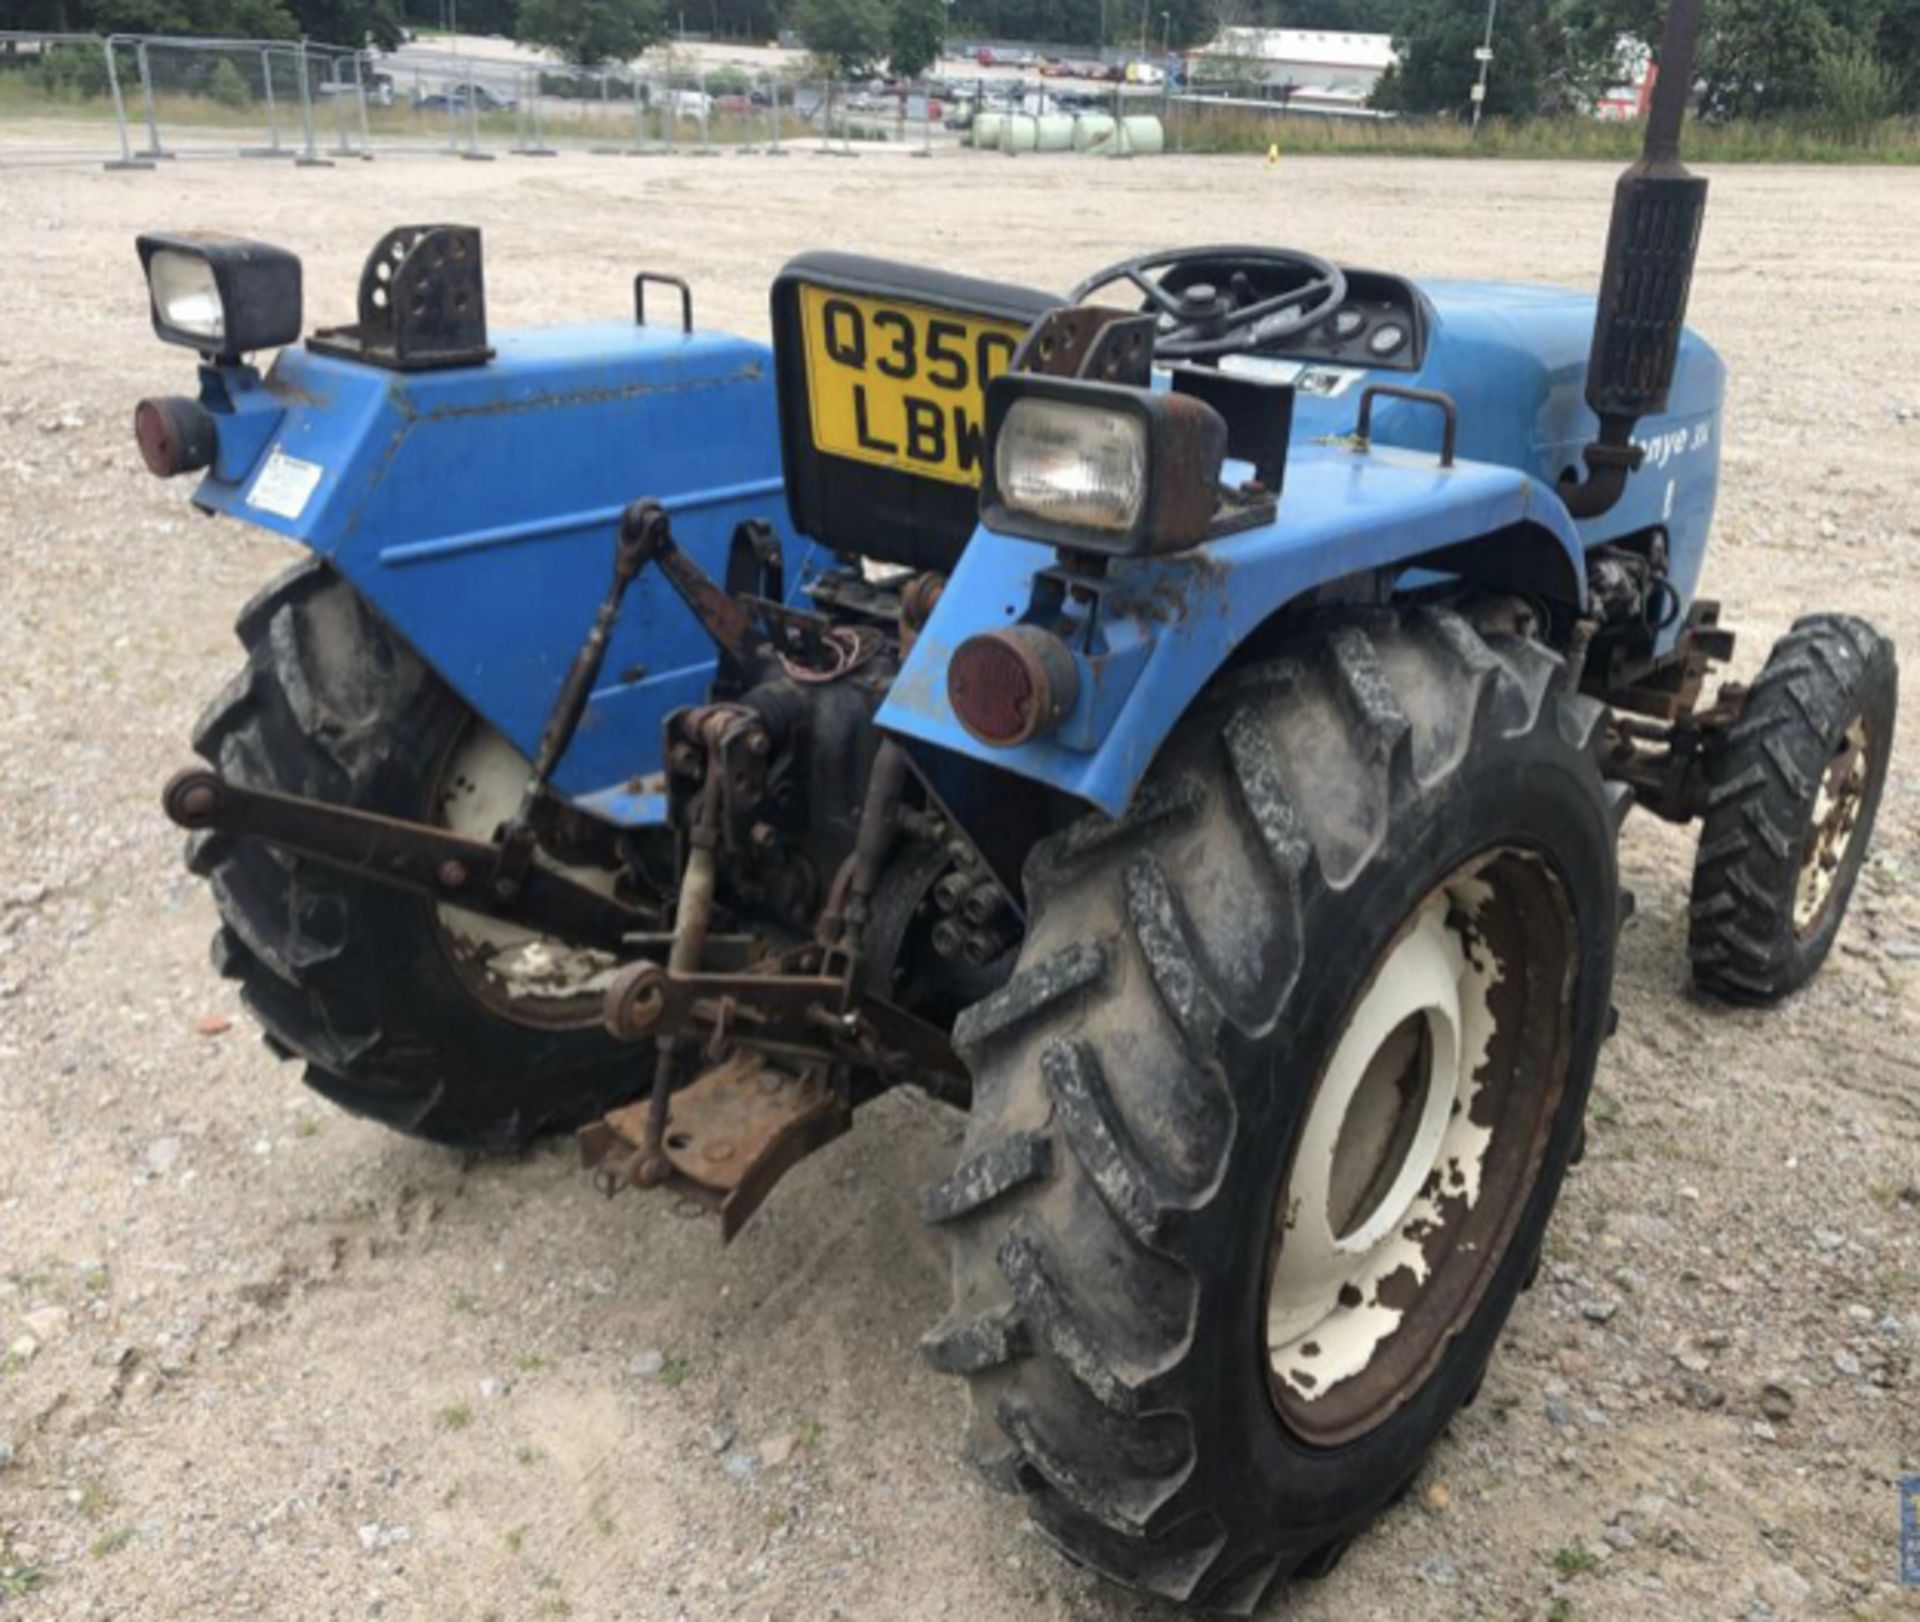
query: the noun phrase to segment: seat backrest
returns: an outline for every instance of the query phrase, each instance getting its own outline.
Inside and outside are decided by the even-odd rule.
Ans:
[[[773,283],[772,313],[784,472],[790,512],[797,530],[834,551],[918,569],[951,570],[974,527],[984,455],[984,383],[1005,369],[1031,322],[1063,300],[1034,290],[851,254],[817,251],[790,260]]]

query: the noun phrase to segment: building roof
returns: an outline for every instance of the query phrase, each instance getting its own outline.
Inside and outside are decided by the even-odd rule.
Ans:
[[[1293,29],[1233,27],[1222,29],[1213,41],[1198,49],[1197,55],[1243,58],[1271,62],[1359,69],[1382,73],[1397,60],[1389,34]]]

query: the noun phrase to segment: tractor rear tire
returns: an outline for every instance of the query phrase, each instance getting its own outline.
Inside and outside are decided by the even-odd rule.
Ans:
[[[1121,821],[1094,816],[1041,843],[1025,868],[1031,928],[1010,982],[961,1016],[955,1034],[977,1083],[960,1167],[929,1195],[926,1215],[952,1238],[954,1304],[923,1345],[931,1363],[970,1385],[969,1453],[997,1485],[1024,1493],[1036,1527],[1070,1557],[1119,1582],[1175,1601],[1245,1613],[1281,1578],[1320,1575],[1407,1485],[1454,1414],[1476,1393],[1498,1333],[1530,1274],[1579,1133],[1596,1057],[1606,1032],[1619,904],[1615,847],[1626,791],[1603,784],[1593,749],[1601,706],[1569,689],[1562,660],[1529,640],[1480,633],[1451,611],[1333,618],[1277,658],[1234,676],[1181,727]],[[1441,1026],[1418,997],[1387,1038],[1342,1057],[1362,1018],[1423,953],[1476,992]],[[1308,1279],[1306,1316],[1287,1319],[1290,1279],[1323,1258],[1317,1233],[1365,1257],[1365,1285],[1334,1271]],[[1347,1165],[1363,1096],[1387,1100],[1353,1141],[1378,1144]],[[1334,1180],[1363,1195],[1335,1222]],[[1301,1189],[1330,1191],[1306,1216]]]
[[[546,1130],[573,1128],[646,1088],[647,1056],[598,1032],[506,1016],[476,995],[473,980],[459,971],[432,902],[257,842],[201,833],[188,842],[188,865],[210,882],[222,921],[212,946],[215,968],[235,982],[275,1053],[304,1062],[306,1084],[343,1108],[414,1136],[461,1148],[504,1152]],[[309,561],[272,583],[243,610],[236,625],[248,662],[201,717],[192,739],[196,751],[235,783],[406,818],[432,820],[441,768],[474,718],[462,701],[374,616],[350,585],[322,565]]]
[[[1690,911],[1689,953],[1697,986],[1726,1001],[1771,1004],[1805,984],[1824,962],[1838,933],[1869,844],[1888,769],[1897,709],[1897,667],[1893,645],[1860,619],[1835,615],[1803,617],[1774,647],[1739,720],[1707,758],[1708,805],[1697,852]]]

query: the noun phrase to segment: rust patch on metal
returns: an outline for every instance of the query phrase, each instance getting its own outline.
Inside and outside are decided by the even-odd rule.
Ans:
[[[730,1241],[786,1172],[806,1156],[847,1131],[851,1108],[833,1092],[818,1067],[791,1073],[752,1051],[741,1051],[671,1096],[660,1145],[669,1169],[661,1185],[720,1214],[723,1241]],[[614,1111],[579,1133],[584,1164],[602,1169],[611,1185],[633,1181],[647,1147],[649,1101],[642,1100]]]

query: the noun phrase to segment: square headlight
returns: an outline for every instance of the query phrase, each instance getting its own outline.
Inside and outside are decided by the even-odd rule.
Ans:
[[[1216,410],[1189,395],[1028,373],[1007,373],[989,384],[986,409],[988,452],[981,498],[981,520],[997,532],[1073,548],[1122,555],[1175,553],[1205,542],[1213,526],[1227,441],[1227,425]]]
[[[151,317],[157,337],[230,362],[254,351],[282,346],[299,339],[302,320],[302,271],[299,259],[284,249],[238,237],[211,233],[153,234],[139,236],[136,246],[148,281]]]

